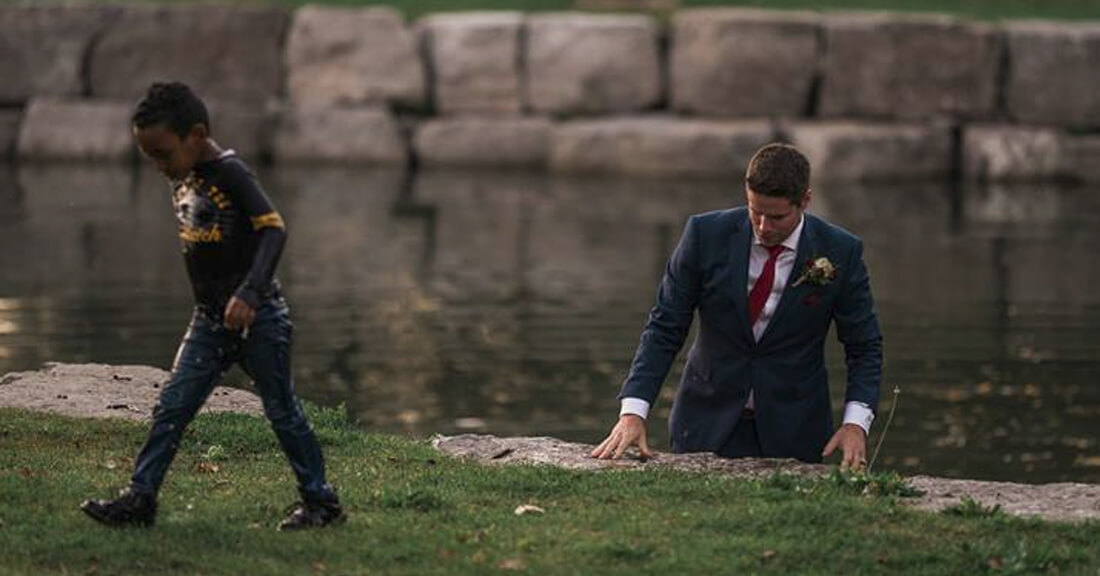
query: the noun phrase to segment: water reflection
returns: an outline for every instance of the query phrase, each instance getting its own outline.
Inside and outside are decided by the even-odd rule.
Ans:
[[[421,174],[341,168],[276,168],[260,174],[290,225],[290,238],[280,275],[291,296],[296,327],[296,370],[302,395],[322,403],[342,403],[370,429],[419,434],[472,430],[503,434],[547,434],[591,442],[601,437],[617,413],[616,397],[666,258],[687,215],[742,202],[735,183],[550,178],[540,174],[435,172]],[[1029,186],[958,190],[926,186],[824,186],[815,192],[814,211],[862,235],[886,335],[887,387],[902,389],[900,406],[882,456],[885,465],[902,471],[1030,481],[1100,481],[1100,452],[1093,423],[1099,414],[1100,295],[1092,288],[1100,273],[1088,264],[1099,235],[1100,199],[1088,190]],[[186,320],[190,295],[178,253],[166,186],[155,172],[114,167],[24,165],[0,169],[0,372],[32,368],[51,360],[168,365]],[[650,428],[661,446],[674,385],[668,385]],[[838,345],[829,346],[836,404],[842,401],[843,361]]]

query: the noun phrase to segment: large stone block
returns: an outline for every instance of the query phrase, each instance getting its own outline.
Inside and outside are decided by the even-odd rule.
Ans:
[[[1057,129],[1003,125],[966,126],[963,138],[963,169],[966,179],[972,181],[1005,181],[1042,180],[1061,177],[1064,167],[1063,137]]]
[[[433,81],[434,101],[436,109],[444,113],[518,113],[521,109],[520,86],[520,36],[524,19],[519,12],[442,14],[429,17],[422,22]]]
[[[949,127],[941,124],[872,124],[843,121],[813,123],[796,123],[784,128],[785,135],[811,160],[813,181],[894,181],[928,179],[945,179],[950,175],[952,164],[952,139]]]
[[[207,103],[213,137],[222,147],[234,149],[246,162],[254,164],[264,160],[270,155],[276,115],[262,107],[251,107],[229,102],[213,101]]]
[[[404,165],[408,158],[408,144],[395,118],[383,108],[295,108],[282,113],[274,139],[274,157],[277,163],[291,161],[361,163],[387,165]]]
[[[715,116],[801,116],[809,110],[819,51],[818,30],[819,17],[811,13],[767,11],[748,9],[700,9],[678,12],[673,22],[670,89],[673,109],[684,113]]]
[[[1067,138],[1064,144],[1065,148],[1065,161],[1066,169],[1069,179],[1088,184],[1100,184],[1100,143],[1100,136],[1092,135],[1088,136],[1077,136]]]
[[[127,103],[105,101],[36,99],[31,101],[26,110],[17,145],[17,157],[22,160],[89,160],[122,161],[132,158],[135,152],[129,124],[132,107]]]
[[[1017,22],[1006,25],[1009,65],[1005,97],[1008,115],[1019,122],[1068,126],[1100,127],[1100,98],[1097,93],[1100,82],[1100,23],[1040,22]]]
[[[544,167],[547,161],[550,144],[551,122],[540,118],[446,118],[426,122],[418,128],[415,138],[415,147],[420,163],[425,166],[439,166],[444,165],[490,167]]]
[[[93,96],[133,101],[139,99],[153,81],[177,80],[189,83],[201,97],[250,104],[262,103],[279,95],[282,83],[281,47],[289,16],[284,9],[254,5],[198,4],[152,6],[128,5],[95,45],[90,58],[91,92]]]
[[[871,15],[842,15],[825,18],[826,43],[819,114],[826,117],[857,117],[920,120],[936,117],[982,119],[992,116],[996,103],[996,78],[1002,49],[995,30],[989,25],[962,21],[943,16],[906,16],[875,14]]]
[[[606,15],[550,14],[529,17],[526,52],[526,102],[535,112],[551,114],[620,113],[644,110],[658,103],[662,94],[658,56],[658,33],[656,24],[651,18],[639,15]]]
[[[1037,181],[1095,183],[1100,181],[1100,137],[1092,135],[1073,135],[1056,128],[1009,125],[983,125],[966,127],[963,139],[964,175],[968,181],[987,182],[1032,182]]]
[[[94,37],[120,9],[116,7],[97,5],[56,5],[0,5],[0,81],[0,103],[21,103],[37,96],[65,97],[82,95],[85,90],[82,67],[86,53]]]
[[[286,45],[285,56],[288,96],[297,106],[374,105],[396,102],[418,105],[424,101],[425,87],[424,67],[417,51],[415,35],[405,24],[400,14],[390,8],[353,8],[318,6],[305,6],[296,11]]]
[[[775,138],[773,126],[768,121],[745,121],[713,122],[667,118],[620,118],[616,119],[569,122],[554,127],[551,148],[551,169],[563,173],[606,173],[663,176],[742,176],[749,159],[757,149]]]
[[[21,110],[0,110],[0,162],[13,159],[20,128],[22,122],[23,114]]]

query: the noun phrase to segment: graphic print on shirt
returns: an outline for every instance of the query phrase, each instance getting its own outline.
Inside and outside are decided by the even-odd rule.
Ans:
[[[176,216],[179,224],[179,236],[186,244],[222,243],[231,230],[233,219],[227,212],[232,206],[227,197],[215,185],[204,191],[204,181],[192,173],[175,187],[173,198]]]

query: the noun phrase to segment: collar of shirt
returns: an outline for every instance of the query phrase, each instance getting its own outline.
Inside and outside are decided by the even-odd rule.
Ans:
[[[792,232],[782,243],[792,254],[797,254],[798,247],[805,220],[805,214],[803,213],[800,217],[799,223]],[[756,246],[763,247],[763,246],[753,226],[753,245]]]

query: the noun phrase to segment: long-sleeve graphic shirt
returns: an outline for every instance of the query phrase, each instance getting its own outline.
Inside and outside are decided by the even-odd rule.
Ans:
[[[214,160],[197,164],[185,179],[173,183],[173,205],[178,221],[184,259],[198,309],[212,318],[221,319],[229,299],[235,295],[256,310],[263,301],[276,295],[279,289],[274,273],[285,242],[285,227],[282,219],[247,165],[230,149]]]

